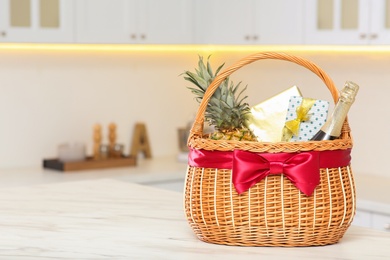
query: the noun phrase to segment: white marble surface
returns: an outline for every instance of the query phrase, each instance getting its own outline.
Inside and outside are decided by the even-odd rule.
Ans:
[[[390,259],[390,234],[352,226],[338,244],[320,247],[292,248],[237,247],[208,244],[198,240],[188,226],[184,216],[182,194],[116,180],[101,179],[6,188],[0,189],[0,259],[171,259],[235,259],[365,259]]]
[[[184,180],[186,172],[187,165],[186,163],[178,162],[175,156],[169,156],[165,157],[160,157],[149,159],[140,158],[137,162],[137,166],[131,167],[126,167],[102,169],[97,169],[65,172],[39,167],[31,167],[4,169],[0,169],[0,188],[6,187],[25,186],[34,184],[53,183],[94,179],[109,178],[143,184],[150,184],[167,181]]]
[[[186,172],[186,163],[176,161],[178,156],[168,156],[149,159],[139,158],[137,167],[128,167],[64,172],[38,167],[17,168],[7,169],[0,169],[0,188],[9,187],[24,186],[47,183],[55,183],[73,181],[98,179],[107,178],[154,186],[171,189],[181,188]],[[357,195],[357,206],[358,210],[390,215],[390,178],[385,177],[359,173],[354,171]]]
[[[136,183],[151,185],[159,187],[178,190],[179,187],[180,190],[186,174],[186,163],[176,161],[178,156],[168,156],[149,159],[139,158],[137,167],[129,167],[102,169],[87,170],[70,172],[64,172],[36,167],[4,169],[0,169],[0,188],[32,185],[46,183],[55,183],[73,181],[98,179],[107,178],[126,181]],[[357,206],[358,210],[390,215],[390,178],[385,177],[359,173],[354,171],[357,195]]]

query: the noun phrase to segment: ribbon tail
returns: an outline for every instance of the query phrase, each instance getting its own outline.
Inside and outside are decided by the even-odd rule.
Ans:
[[[313,152],[311,153],[302,153],[298,154],[286,161],[284,172],[285,176],[291,181],[293,185],[306,195],[309,196],[313,193],[315,189],[320,182],[319,154],[318,152]]]
[[[268,162],[262,158],[262,157],[255,153],[237,150],[235,150],[233,158],[232,179],[233,184],[238,194],[242,194],[243,193],[255,185],[264,178],[269,171],[267,168]]]
[[[281,140],[282,142],[286,142],[290,141],[293,135],[293,133],[285,126],[284,125],[282,132],[282,136]]]
[[[293,185],[297,188],[303,193],[307,196],[311,196],[313,193],[315,189],[319,183],[294,183],[293,181]]]
[[[256,184],[252,184],[248,185],[247,183],[241,183],[235,182],[234,185],[235,189],[239,195],[240,194],[241,194],[248,190],[254,185]]]

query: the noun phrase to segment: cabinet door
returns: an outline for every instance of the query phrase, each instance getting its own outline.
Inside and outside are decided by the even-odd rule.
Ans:
[[[366,211],[358,210],[357,210],[353,220],[352,225],[360,226],[363,227],[372,228],[371,218],[372,218],[371,213]]]
[[[367,35],[368,39],[370,40],[370,44],[390,44],[390,0],[378,0],[371,2],[370,15],[370,31]]]
[[[385,215],[374,213],[373,212],[372,221],[373,225],[372,228],[380,230],[390,232],[390,215]]]
[[[110,0],[77,0],[77,42],[103,43],[190,43],[192,32],[190,10],[190,0],[116,0],[115,2]]]
[[[133,33],[136,29],[129,27],[135,24],[135,10],[134,4],[132,1],[124,0],[118,0],[114,1],[108,0],[76,0],[76,14],[77,12],[76,33],[77,31],[76,40],[77,42],[88,43],[127,43],[133,40],[134,36]],[[133,22],[129,19],[134,19]]]
[[[370,0],[314,0],[310,1],[306,1],[305,24],[305,43],[312,44],[367,44],[369,40],[367,35],[369,31]]]
[[[73,0],[0,0],[0,41],[7,42],[73,42],[74,38],[73,23]]]
[[[193,28],[192,25],[192,5],[193,1],[189,0],[142,0],[139,2],[140,6],[140,10],[138,13],[138,34],[140,38],[140,42],[164,44],[183,44],[192,43]]]
[[[271,1],[267,0],[259,0],[255,2],[256,6],[255,7],[256,11],[255,20],[255,33],[258,43],[263,44],[303,44],[303,37],[304,5],[303,0],[275,0]]]
[[[256,11],[254,8],[254,0],[199,0],[195,2],[195,30],[197,43],[206,44],[253,44],[256,37],[254,30],[254,15]]]

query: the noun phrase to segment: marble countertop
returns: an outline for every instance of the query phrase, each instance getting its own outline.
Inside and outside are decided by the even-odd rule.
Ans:
[[[1,227],[0,246],[0,259],[171,259],[235,259],[301,259],[390,259],[390,233],[351,226],[341,241],[334,245],[318,247],[294,248],[260,247],[239,247],[208,244],[197,239],[188,226],[184,215],[182,194],[117,180],[107,179],[100,179],[5,188],[0,188],[0,223]]]
[[[6,187],[27,186],[32,184],[53,183],[73,181],[107,178],[132,182],[142,184],[146,184],[163,181],[184,180],[186,173],[187,164],[182,162],[178,162],[175,156],[167,156],[148,159],[141,158],[137,161],[137,165],[133,167],[124,167],[101,169],[97,169],[74,171],[64,172],[56,170],[43,168],[42,166],[5,169],[0,169],[0,188]]]
[[[151,159],[139,159],[136,167],[128,167],[88,170],[69,172],[63,172],[49,169],[45,169],[39,166],[35,167],[31,167],[7,169],[0,169],[0,188],[8,187],[25,186],[46,183],[54,183],[74,181],[99,179],[108,178],[142,184],[151,184],[161,182],[180,181],[184,181],[187,166],[186,163],[178,162],[176,156],[168,156],[164,157],[158,157]],[[390,178],[386,177],[359,173],[354,170],[354,176],[356,184],[357,198],[357,209],[372,212],[390,215]]]

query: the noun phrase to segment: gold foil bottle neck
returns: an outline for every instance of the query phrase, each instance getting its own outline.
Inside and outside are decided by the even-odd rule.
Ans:
[[[344,86],[344,87],[340,93],[340,97],[338,101],[330,118],[321,129],[322,131],[331,136],[335,137],[339,137],[340,135],[343,123],[352,104],[355,100],[356,95],[358,91],[359,87],[358,85],[350,81],[347,81]]]
[[[355,100],[355,98],[359,89],[359,87],[357,84],[350,81],[347,81],[344,86],[340,94],[340,100],[346,103],[350,103],[352,104]]]

